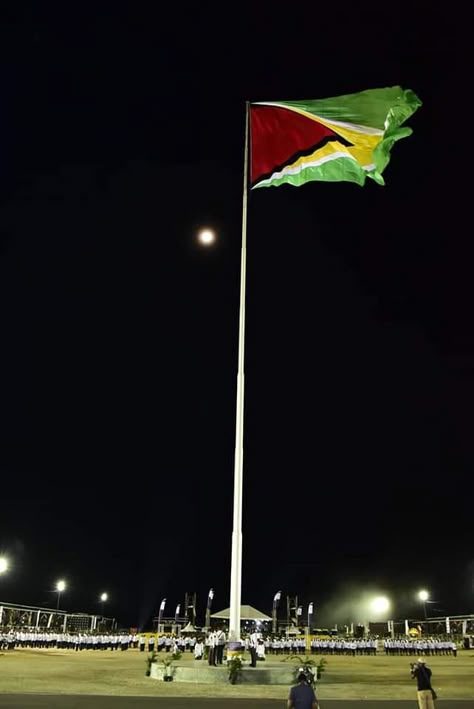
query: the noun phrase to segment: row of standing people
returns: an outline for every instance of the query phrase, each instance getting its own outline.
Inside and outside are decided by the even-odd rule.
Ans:
[[[332,640],[323,640],[313,639],[311,643],[311,654],[347,655],[377,655],[378,643],[377,639],[347,639],[337,638]]]
[[[452,655],[457,656],[457,644],[450,640],[444,640],[433,638],[429,638],[421,640],[410,640],[402,638],[400,639],[386,639],[384,642],[384,651],[386,655]]]
[[[79,633],[54,633],[32,632],[9,630],[0,633],[0,648],[11,650],[16,648],[47,649],[94,650],[126,650],[132,647],[138,647],[138,636],[130,634],[101,634]]]

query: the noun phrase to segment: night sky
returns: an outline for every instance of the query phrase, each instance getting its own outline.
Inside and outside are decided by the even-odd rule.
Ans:
[[[11,571],[0,579],[1,601],[55,606],[54,583],[63,576],[70,585],[61,602],[67,610],[97,612],[99,592],[110,593],[109,611],[123,625],[147,626],[164,596],[171,616],[186,591],[198,593],[198,620],[203,621],[208,588],[215,589],[214,611],[229,605],[245,100],[289,100],[319,98],[397,84],[416,91],[424,105],[408,122],[415,133],[395,146],[384,186],[318,183],[251,192],[249,200],[244,467],[244,549],[242,601],[269,613],[274,592],[298,594],[301,605],[313,600],[322,621],[338,620],[337,606],[371,589],[391,595],[396,618],[421,613],[414,594],[423,586],[432,592],[434,616],[474,611],[473,495],[474,445],[474,361],[470,115],[465,108],[468,74],[461,17],[441,14],[429,3],[412,3],[409,8],[354,6],[348,11],[301,2],[278,11],[271,2],[247,14],[242,7],[214,12],[198,3],[148,12],[134,2],[123,13],[114,5],[95,3],[94,13],[59,5],[15,3],[2,11],[0,137],[0,550],[10,558]],[[218,246],[205,250],[195,244],[196,229],[211,225],[219,232]]]

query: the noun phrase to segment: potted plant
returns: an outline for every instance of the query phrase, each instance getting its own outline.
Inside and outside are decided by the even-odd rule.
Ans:
[[[316,668],[317,672],[317,680],[321,679],[321,676],[325,670],[325,666],[327,663],[326,659],[322,656]]]
[[[150,676],[151,672],[151,668],[152,664],[157,662],[157,653],[158,652],[154,651],[149,655],[147,656],[146,661],[146,676]]]
[[[167,655],[162,659],[162,663],[164,667],[164,671],[163,678],[164,681],[168,682],[173,680],[173,670],[172,665],[174,660],[178,660],[182,657],[180,652],[175,652],[175,653]]]
[[[243,665],[241,656],[235,655],[227,661],[228,670],[228,674],[229,680],[231,684],[236,684],[240,678],[242,673],[242,669]]]

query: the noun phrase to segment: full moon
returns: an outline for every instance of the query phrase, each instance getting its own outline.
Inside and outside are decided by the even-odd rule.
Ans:
[[[200,244],[204,246],[209,246],[215,243],[216,239],[216,235],[213,229],[207,228],[202,228],[198,233],[197,237]]]

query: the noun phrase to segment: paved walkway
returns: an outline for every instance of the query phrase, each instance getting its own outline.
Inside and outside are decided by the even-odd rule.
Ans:
[[[14,695],[0,694],[0,709],[150,709],[154,708],[166,709],[274,709],[286,707],[286,702],[281,700],[191,698],[141,697],[50,695]],[[321,709],[414,709],[417,705],[415,699],[411,701],[353,701],[323,700]],[[473,709],[473,702],[469,700],[449,701],[442,701],[442,709]]]

